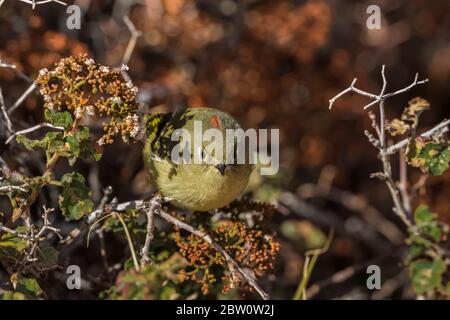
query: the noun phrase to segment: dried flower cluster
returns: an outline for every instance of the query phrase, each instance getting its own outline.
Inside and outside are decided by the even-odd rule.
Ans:
[[[230,254],[238,264],[247,269],[255,276],[260,277],[266,272],[273,269],[273,263],[279,250],[279,244],[272,235],[267,234],[259,228],[255,227],[250,228],[246,222],[241,221],[235,217],[231,217],[233,218],[221,220],[207,227],[203,225],[200,229],[206,232]],[[185,238],[178,229],[174,234],[176,243],[179,248],[179,251],[188,261],[191,266],[178,272],[182,280],[189,279],[196,282],[201,286],[201,290],[203,294],[208,294],[211,288],[218,280],[218,276],[221,276],[223,285],[222,291],[226,293],[235,288],[240,287],[253,292],[253,288],[247,285],[237,272],[233,272],[233,268],[227,268],[227,263],[223,256],[207,243],[203,240],[191,234]],[[226,270],[231,269],[218,274],[217,269]],[[216,268],[221,265],[223,268]]]
[[[386,128],[390,135],[394,136],[399,135],[403,135],[408,132],[417,127],[419,118],[423,112],[429,109],[430,105],[428,101],[420,97],[416,97],[408,102],[408,107],[405,108],[402,114],[400,119],[396,118],[392,119],[392,121],[386,120]]]
[[[66,109],[73,114],[75,119],[79,120],[87,116],[108,117],[109,121],[103,124],[104,135],[98,141],[99,145],[112,143],[115,135],[120,135],[125,142],[135,139],[140,131],[140,124],[139,117],[136,113],[138,106],[135,100],[138,89],[130,81],[126,81],[120,72],[96,63],[85,55],[74,57],[65,58],[56,63],[53,70],[44,69],[40,70],[39,75],[36,81],[40,88],[40,92],[44,99],[45,109],[61,111]]]

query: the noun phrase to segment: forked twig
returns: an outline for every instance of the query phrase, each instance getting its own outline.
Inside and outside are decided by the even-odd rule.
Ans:
[[[385,93],[387,85],[385,71],[385,67],[383,64],[381,71],[382,80],[383,84],[379,94],[373,94],[355,87],[356,77],[352,82],[350,86],[339,93],[334,97],[329,100],[329,109],[331,109],[336,100],[345,94],[350,92],[354,92],[374,100],[363,107],[365,111],[372,106],[378,104],[379,106],[379,121],[377,125],[375,115],[368,114],[372,121],[372,127],[374,127],[378,135],[378,140],[368,130],[365,133],[369,140],[379,151],[379,157],[383,166],[383,171],[372,174],[372,177],[377,177],[386,183],[394,203],[394,208],[393,210],[406,226],[411,227],[412,223],[410,219],[410,203],[406,203],[410,199],[403,199],[402,192],[397,185],[392,177],[392,170],[389,156],[408,144],[409,139],[399,142],[396,146],[388,148],[386,143],[385,116],[385,101],[389,98],[408,91],[418,85],[423,84],[429,81],[428,79],[420,80],[417,72],[414,79],[411,84],[401,89],[389,93]],[[434,132],[439,129],[433,129]],[[441,125],[436,126],[440,127]]]

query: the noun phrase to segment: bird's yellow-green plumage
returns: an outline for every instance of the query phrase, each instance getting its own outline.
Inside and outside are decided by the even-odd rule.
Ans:
[[[185,129],[192,134],[194,127],[194,121],[202,121],[203,132],[210,128],[215,128],[223,132],[225,141],[225,129],[237,129],[241,128],[236,120],[227,113],[211,108],[188,108],[171,114],[151,114],[147,116],[148,137],[144,151],[144,161],[147,167],[151,183],[162,195],[171,199],[179,206],[196,211],[207,211],[225,206],[239,196],[246,188],[250,174],[253,168],[252,164],[229,164],[222,166],[227,156],[223,155],[223,159],[212,164],[174,163],[170,157],[172,149],[178,142],[170,140],[174,129]]]

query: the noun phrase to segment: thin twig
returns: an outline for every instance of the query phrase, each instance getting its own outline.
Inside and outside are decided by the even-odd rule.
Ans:
[[[9,144],[14,137],[32,132],[40,129],[46,127],[59,130],[64,130],[64,128],[62,127],[53,126],[52,124],[48,123],[41,123],[39,124],[34,126],[20,131],[18,131],[13,134],[6,140],[5,144]]]
[[[319,256],[327,252],[329,249],[334,236],[334,229],[330,229],[326,242],[323,247],[318,249],[312,250],[308,250],[305,254],[305,260],[303,268],[303,275],[301,280],[294,295],[293,300],[307,300],[307,294],[306,289],[313,270]]]
[[[30,223],[26,221],[28,233],[27,236],[27,247],[29,250],[27,254],[25,259],[23,260],[23,264],[29,262],[33,262],[37,260],[36,255],[35,257],[36,250],[39,250],[39,244],[45,239],[44,234],[46,231],[50,231],[58,236],[60,240],[63,238],[61,234],[61,230],[52,226],[51,222],[49,220],[49,214],[55,210],[52,208],[46,208],[44,205],[42,217],[43,221],[43,226],[37,231],[32,227]]]
[[[305,292],[310,299],[318,294],[322,290],[329,286],[341,284],[351,278],[358,273],[367,268],[367,266],[374,264],[378,264],[389,255],[385,253],[385,254],[379,256],[374,259],[358,264],[350,266],[336,272],[330,277],[322,279],[316,283],[312,284],[309,289]]]
[[[113,215],[119,220],[122,225],[124,229],[125,234],[129,245],[134,265],[136,271],[140,271],[140,267],[138,262],[136,253],[134,247],[132,239],[127,226],[125,222],[119,213],[115,212],[113,212]]]
[[[296,195],[290,192],[282,192],[279,197],[279,209],[281,210],[285,209],[288,214],[292,214],[302,218],[311,220],[316,224],[322,227],[329,228],[334,228],[338,234],[345,234],[364,243],[370,249],[377,252],[383,252],[389,243],[384,238],[379,236],[373,226],[361,219],[355,218],[357,220],[362,223],[365,227],[355,232],[349,232],[342,218],[332,211],[319,208],[308,203]]]
[[[428,138],[432,137],[436,133],[440,132],[444,133],[449,131],[450,119],[446,119],[434,127],[423,133],[419,135],[420,137],[424,138]],[[399,150],[407,145],[409,141],[409,138],[407,138],[391,146],[386,150],[386,154],[391,155],[395,153]]]
[[[215,248],[225,259],[231,272],[237,271],[256,291],[264,300],[268,300],[269,296],[257,283],[253,275],[241,267],[239,265],[221,246],[211,239],[211,237],[206,233],[196,229],[190,225],[186,223],[181,221],[169,214],[161,210],[158,215],[168,222],[174,225],[179,228],[189,232],[193,234],[202,239]]]
[[[25,234],[23,234],[16,231],[5,226],[1,223],[0,224],[0,230],[4,231],[4,232],[12,234],[20,238],[26,239],[29,237]]]
[[[128,28],[131,34],[131,37],[129,41],[124,54],[121,62],[122,66],[126,66],[128,64],[131,57],[132,52],[133,52],[137,42],[137,40],[142,34],[142,32],[136,29],[134,25],[128,16],[124,16],[123,19],[124,22]]]
[[[36,84],[34,81],[26,90],[8,110],[8,114],[12,114],[23,102],[35,89],[36,88]]]
[[[106,270],[109,270],[109,266],[107,256],[105,243],[104,236],[103,228],[99,228],[96,232],[97,236],[98,234],[100,245],[100,252],[104,266]]]
[[[154,237],[154,215],[159,213],[157,212],[161,210],[161,198],[157,196],[150,200],[149,208],[145,210],[147,218],[147,231],[146,236],[145,243],[141,251],[141,266],[144,266],[151,261],[148,255],[151,243]]]
[[[412,212],[410,195],[408,191],[408,180],[406,157],[405,152],[402,148],[399,153],[399,169],[400,177],[398,185],[401,195],[403,203],[403,206],[410,219],[412,218]]]
[[[362,195],[355,194],[333,187],[332,187],[326,192],[314,184],[304,184],[297,189],[297,193],[303,198],[308,198],[317,197],[326,199],[339,204],[352,211],[359,213],[362,218],[392,243],[395,245],[401,245],[404,241],[404,235],[396,225],[389,220],[380,212],[375,208],[369,204],[368,200]]]
[[[372,99],[376,99],[379,97],[378,96],[365,91],[359,89],[355,87],[355,84],[357,80],[355,77],[349,87],[339,93],[331,99],[329,101],[329,109],[331,110],[333,105],[337,99],[338,99],[342,96],[350,92],[354,92],[364,96],[368,97]]]
[[[375,100],[364,106],[364,111],[372,106],[393,96],[406,92],[410,90],[415,86],[426,83],[430,79],[426,79],[418,81],[418,73],[416,73],[414,81],[411,84],[404,88],[400,89],[396,91],[385,94],[384,92],[386,87],[386,81],[384,73],[385,69],[384,64],[382,67],[383,87],[380,94],[378,95],[373,94],[357,88],[356,89],[355,84],[358,78],[354,78],[350,86],[345,89],[336,95],[336,96],[329,100],[329,109],[331,109],[336,100],[342,96],[350,92],[354,92]]]
[[[54,2],[62,5],[66,6],[68,5],[64,2],[59,0],[43,0],[39,1],[33,0],[20,0],[18,1],[23,2],[31,5],[33,10],[34,10],[37,5],[40,5]]]
[[[224,257],[228,267],[231,272],[238,272],[259,295],[265,300],[269,299],[269,295],[257,284],[255,277],[239,265],[229,254],[206,233],[196,229],[192,226],[182,221],[167,213],[163,210],[159,210],[154,213],[159,216],[167,222],[174,225],[176,227],[185,230],[202,239],[212,246]],[[106,206],[105,209],[98,209],[90,213],[87,220],[89,224],[93,223],[102,216],[105,211],[123,211],[131,208],[145,210],[149,204],[142,200],[137,200],[118,204],[111,205],[110,207]]]
[[[33,82],[33,80],[29,77],[23,73],[18,70],[16,65],[9,63],[5,62],[0,59],[0,68],[4,68],[13,70],[18,76],[20,78],[28,82]]]
[[[3,94],[1,87],[0,88],[0,108],[6,123],[7,131],[8,129],[9,134],[13,134],[14,132],[14,131],[11,120],[10,119],[6,110]]]
[[[416,73],[414,81],[408,86],[402,89],[389,93],[386,94],[381,97],[381,99],[386,100],[386,99],[399,94],[404,93],[410,90],[415,86],[427,83],[429,80],[430,79],[425,79],[418,81],[418,77],[419,77],[418,73]]]
[[[12,192],[14,190],[22,192],[26,192],[26,190],[25,188],[21,186],[8,185],[6,186],[0,186],[0,192]]]
[[[381,70],[381,74],[383,83],[379,94],[377,95],[355,88],[356,77],[350,86],[331,99],[329,106],[330,110],[336,99],[349,92],[355,92],[363,96],[368,97],[375,100],[363,107],[365,110],[374,105],[379,104],[379,125],[375,125],[375,128],[379,137],[378,144],[374,139],[373,134],[365,133],[369,140],[379,151],[379,159],[381,160],[383,168],[383,172],[379,172],[371,175],[373,177],[377,177],[386,183],[394,203],[394,207],[393,211],[397,214],[407,227],[411,227],[412,224],[408,216],[409,211],[400,197],[400,191],[392,177],[392,172],[390,160],[391,149],[386,146],[385,113],[385,100],[391,97],[408,91],[414,87],[414,86],[428,82],[428,79],[418,81],[418,73],[416,73],[414,81],[409,85],[403,88],[393,92],[385,94],[387,83],[385,72],[385,66],[383,65]],[[374,124],[374,118],[370,113],[369,116]],[[405,143],[405,146],[408,142],[408,138]]]

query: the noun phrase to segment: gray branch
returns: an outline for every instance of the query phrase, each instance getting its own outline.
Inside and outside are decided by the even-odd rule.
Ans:
[[[59,130],[64,130],[64,128],[62,127],[55,126],[49,123],[41,123],[39,124],[34,126],[20,131],[15,132],[14,134],[9,137],[5,143],[5,144],[9,144],[13,138],[19,135],[20,135],[32,132],[40,129],[46,127]]]
[[[206,233],[201,231],[169,214],[163,210],[155,210],[154,213],[159,216],[167,222],[179,228],[189,232],[205,241],[212,246],[224,257],[230,271],[239,273],[258,294],[265,300],[269,299],[269,295],[257,284],[257,281],[253,275],[248,271],[240,266],[227,252]],[[136,209],[145,210],[149,208],[149,203],[142,200],[138,200],[107,206],[103,209],[97,209],[89,214],[87,220],[88,224],[94,223],[97,219],[101,217],[105,211],[123,211],[127,209]]]

